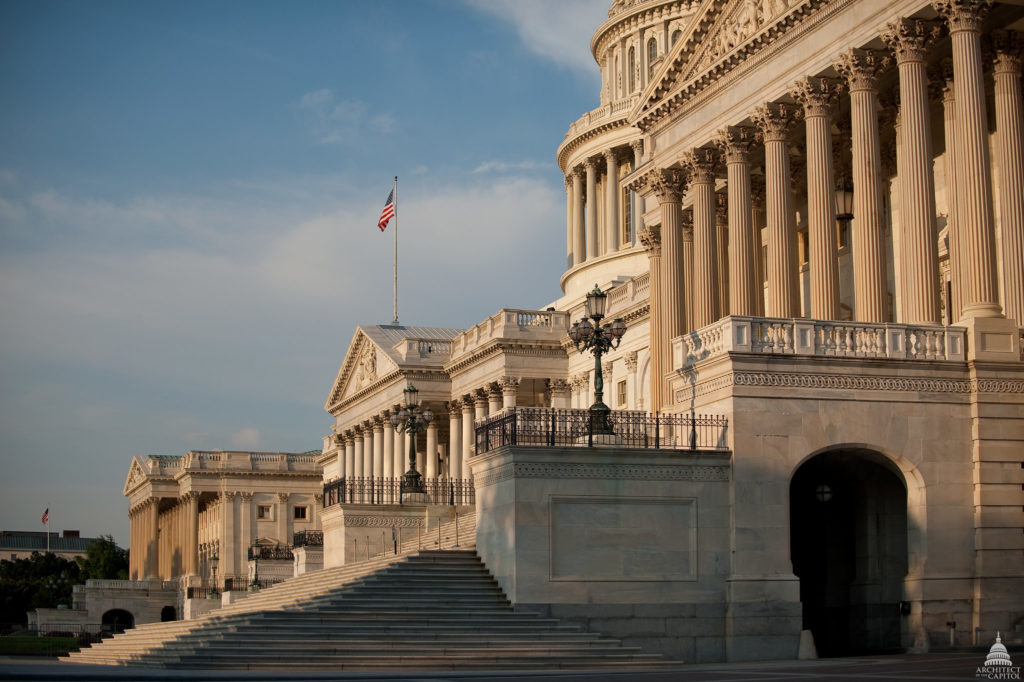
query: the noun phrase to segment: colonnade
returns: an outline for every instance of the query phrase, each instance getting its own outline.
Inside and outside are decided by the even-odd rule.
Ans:
[[[1021,36],[1006,31],[995,32],[989,59],[982,50],[981,26],[989,5],[976,0],[943,0],[932,3],[942,21],[902,19],[890,23],[880,37],[888,50],[852,49],[834,56],[835,79],[816,73],[795,81],[786,101],[765,102],[712,138],[668,162],[656,158],[650,170],[631,180],[628,187],[658,197],[661,226],[640,233],[650,259],[652,328],[652,386],[658,386],[668,369],[668,340],[730,314],[793,318],[801,315],[794,182],[791,149],[795,141],[805,147],[806,211],[801,211],[808,234],[809,308],[811,318],[829,320],[838,318],[840,297],[835,198],[836,176],[832,134],[837,99],[849,96],[854,210],[852,245],[855,321],[942,324],[928,68],[937,38],[947,29],[952,43],[952,59],[944,94],[947,149],[950,256],[953,296],[952,321],[1007,315],[1024,324],[1024,155],[1022,151]],[[895,170],[883,165],[879,119],[879,80],[895,64],[899,103]],[[892,193],[898,220],[896,284],[899,314],[888,307],[884,193],[894,170]],[[997,261],[984,70],[987,63],[994,69],[996,166],[1003,263]],[[763,147],[765,266],[767,282],[763,292],[757,261],[762,241],[761,224],[755,218],[757,192],[751,186],[752,156],[758,145]],[[716,182],[726,177],[727,238],[716,223],[715,203]],[[803,118],[805,137],[794,141],[795,123]],[[652,390],[655,411],[665,397]],[[1003,272],[1002,301],[997,274]]]

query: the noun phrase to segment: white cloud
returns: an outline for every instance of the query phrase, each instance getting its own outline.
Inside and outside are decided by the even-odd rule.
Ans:
[[[588,77],[596,78],[599,74],[594,58],[589,50],[590,39],[600,24],[607,19],[607,11],[611,4],[610,0],[516,0],[512,2],[496,2],[492,0],[463,0],[469,5],[483,12],[489,13],[513,25],[524,44],[529,50],[566,68]]]
[[[495,172],[500,173],[509,171],[524,170],[534,170],[540,168],[546,168],[548,164],[542,164],[535,161],[526,160],[518,162],[508,162],[493,160],[482,163],[471,172],[474,174],[479,174]]]
[[[313,134],[321,144],[342,144],[354,142],[368,129],[376,133],[388,133],[394,130],[397,122],[395,116],[390,112],[371,113],[366,103],[358,99],[338,99],[330,89],[320,89],[306,93],[300,98],[299,107],[307,112],[310,117]]]

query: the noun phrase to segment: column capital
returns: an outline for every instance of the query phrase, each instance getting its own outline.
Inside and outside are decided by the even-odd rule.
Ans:
[[[646,175],[646,184],[657,196],[660,202],[679,203],[689,181],[688,175],[683,169],[673,168],[657,169]]]
[[[650,257],[661,257],[661,249],[660,226],[654,226],[641,230],[638,234],[639,239],[647,251]]]
[[[714,183],[719,161],[717,150],[712,147],[700,147],[684,153],[682,159],[682,164],[689,170],[691,183]]]
[[[374,431],[382,431],[387,422],[383,414],[374,415],[370,420],[372,423]]]
[[[570,169],[564,176],[564,184],[567,192],[571,192],[573,183],[573,171]]]
[[[758,107],[751,117],[765,142],[784,142],[792,125],[801,115],[800,108],[792,104],[781,102],[771,102]]]
[[[254,496],[254,492],[240,492],[239,495],[243,502],[251,502]]]
[[[951,32],[968,31],[979,32],[985,19],[993,4],[992,0],[933,0],[932,6],[947,22]]]
[[[587,157],[584,162],[584,166],[587,173],[596,172],[598,161],[597,157]]]
[[[502,376],[497,383],[500,388],[502,394],[513,394],[516,392],[521,381],[521,377],[511,376]]]
[[[804,118],[813,117],[826,117],[830,115],[832,106],[837,99],[841,86],[841,81],[837,79],[821,77],[805,77],[795,82],[790,91],[791,96],[804,107]]]
[[[488,386],[482,389],[478,389],[473,396],[474,405],[485,407],[488,405],[488,394],[492,386]]]
[[[881,35],[882,40],[895,56],[897,63],[926,62],[929,48],[941,33],[941,25],[937,22],[918,19],[899,19],[887,24],[886,28]]]
[[[278,500],[282,503],[286,503],[290,500],[291,493],[285,492],[280,492],[277,494]]]
[[[628,372],[635,372],[638,366],[638,351],[633,351],[626,354],[623,359],[626,368]]]
[[[1007,74],[1019,76],[1022,70],[1022,57],[1024,57],[1024,34],[1016,31],[998,30],[990,33],[990,43],[994,56],[994,73],[999,74]]]
[[[564,379],[548,379],[547,384],[548,390],[553,393],[557,393],[562,395],[571,388],[568,380]]]
[[[642,155],[644,147],[643,139],[636,139],[629,143],[632,150],[634,154],[635,159],[638,159]]]
[[[756,142],[757,134],[756,128],[749,126],[729,126],[718,130],[713,140],[722,152],[727,164],[738,163],[749,163],[750,152]]]
[[[603,154],[605,159],[606,164],[611,165],[613,162],[617,164],[619,159],[619,155],[614,148],[610,148],[605,150]]]
[[[315,503],[321,506],[322,506],[324,497],[322,493],[314,493],[313,496]]]
[[[225,491],[227,490],[221,492],[221,496],[224,502],[232,502],[236,496],[236,492],[232,491]]]
[[[461,416],[462,402],[457,398],[445,402],[445,407],[449,415],[449,418],[458,418]]]
[[[846,82],[851,93],[859,91],[873,91],[877,90],[879,76],[892,64],[892,57],[880,50],[866,49],[853,49],[842,54],[833,62],[833,66],[840,75]]]

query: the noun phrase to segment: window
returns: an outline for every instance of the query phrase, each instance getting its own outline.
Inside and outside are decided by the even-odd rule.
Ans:
[[[629,92],[632,93],[636,88],[636,56],[634,47],[630,47],[628,54],[628,66],[629,70],[628,81]]]
[[[622,244],[631,244],[634,240],[634,220],[633,193],[628,190],[623,190],[622,204],[623,208],[622,235]]]
[[[617,385],[617,393],[618,403],[617,403],[620,407],[624,407],[626,405],[627,397],[627,384],[626,380],[620,380]]]
[[[263,504],[257,506],[257,520],[272,520],[272,505],[261,505]]]
[[[671,40],[671,45],[675,45],[681,37],[682,31],[677,29],[672,33]]]
[[[647,44],[648,79],[653,76],[654,68],[654,63],[657,58],[658,48],[656,38],[651,38]]]
[[[294,509],[294,514],[293,518],[296,520],[307,520],[307,506],[297,506],[292,509]]]

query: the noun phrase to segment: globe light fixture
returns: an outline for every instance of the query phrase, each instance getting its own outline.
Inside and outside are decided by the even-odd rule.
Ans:
[[[601,324],[601,320],[606,316],[607,296],[596,284],[594,289],[586,295],[586,306],[587,316],[572,325],[568,334],[579,352],[590,350],[595,358],[595,379],[594,402],[589,409],[590,430],[592,434],[609,434],[613,433],[609,419],[610,408],[603,403],[603,378],[601,356],[618,347],[622,337],[626,331],[626,324],[618,317],[610,323]]]
[[[410,382],[403,392],[405,405],[399,410],[391,415],[390,422],[397,432],[409,434],[409,470],[404,474],[400,489],[400,494],[411,493],[425,493],[420,474],[416,469],[415,441],[418,433],[425,430],[434,419],[434,415],[429,407],[421,408],[418,396],[418,390]]]

